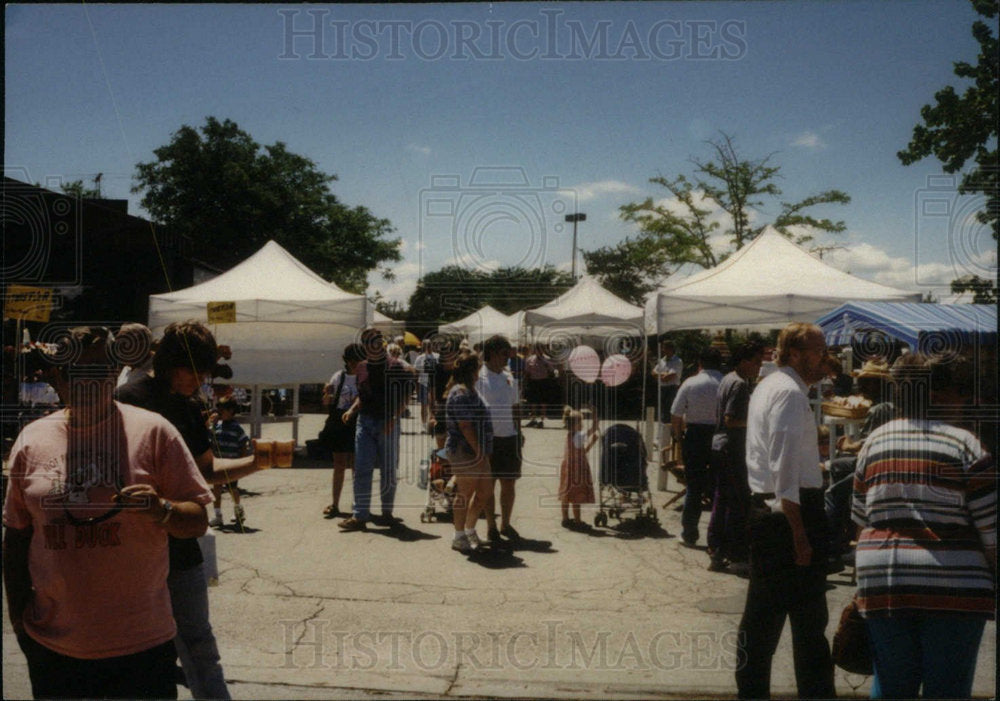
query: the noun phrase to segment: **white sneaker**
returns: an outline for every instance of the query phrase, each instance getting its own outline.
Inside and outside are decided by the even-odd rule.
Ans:
[[[215,515],[208,523],[208,525],[213,528],[220,528],[223,524],[222,519],[220,515]]]
[[[456,536],[451,544],[451,548],[464,554],[472,553],[474,549],[466,535],[463,533]]]
[[[482,543],[478,537],[477,533],[474,532],[470,533],[466,533],[465,536],[470,545],[473,549],[479,549],[482,547]]]

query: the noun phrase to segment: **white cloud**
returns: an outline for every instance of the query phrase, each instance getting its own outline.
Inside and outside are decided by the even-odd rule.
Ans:
[[[812,131],[805,131],[797,136],[791,141],[791,145],[814,150],[825,149],[827,145],[818,134]]]
[[[416,288],[420,275],[420,267],[417,263],[405,261],[391,267],[392,272],[396,275],[393,281],[384,280],[378,273],[370,273],[369,278],[368,296],[373,296],[377,290],[387,301],[395,301],[405,305]]]
[[[429,147],[411,143],[406,146],[407,150],[424,156],[428,156],[432,153],[432,149]]]
[[[579,184],[568,189],[576,193],[578,202],[586,202],[605,195],[624,195],[642,193],[641,189],[624,182],[615,180],[604,180]]]

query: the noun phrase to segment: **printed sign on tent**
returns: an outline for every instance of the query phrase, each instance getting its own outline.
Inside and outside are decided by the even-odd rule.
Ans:
[[[236,323],[236,303],[231,301],[229,302],[207,302],[207,320],[209,324]]]
[[[48,322],[51,314],[53,289],[19,285],[9,285],[5,294],[3,315],[5,319],[20,319],[24,321]]]

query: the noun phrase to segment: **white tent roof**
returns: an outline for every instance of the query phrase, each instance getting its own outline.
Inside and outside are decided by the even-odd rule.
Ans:
[[[511,316],[506,315],[487,304],[482,308],[463,318],[448,324],[441,325],[437,331],[441,334],[454,334],[469,338],[473,343],[480,342],[496,334],[500,334],[511,340],[516,339],[520,332],[520,322],[523,317],[523,311]]]
[[[342,349],[352,341],[369,318],[369,303],[365,296],[348,293],[321,278],[274,241],[270,241],[256,253],[228,271],[206,282],[175,292],[150,296],[149,327],[158,335],[168,323],[192,319],[207,323],[207,302],[235,302],[236,322],[210,325],[218,343],[232,346],[233,382],[249,384],[293,384],[301,382],[323,382],[339,367]]]
[[[590,336],[618,335],[632,331],[637,335],[641,333],[643,309],[630,304],[603,288],[593,277],[583,276],[575,286],[559,297],[545,305],[525,312],[524,323],[534,328],[532,336],[536,339],[547,334],[539,334],[537,327],[558,328],[560,333],[580,334]]]
[[[847,301],[871,300],[890,301],[918,301],[920,295],[859,278],[829,266],[794,244],[769,226],[752,242],[715,267],[666,285],[652,294],[645,305],[647,333],[652,334],[674,329],[699,328],[775,328],[792,321],[810,322]]]

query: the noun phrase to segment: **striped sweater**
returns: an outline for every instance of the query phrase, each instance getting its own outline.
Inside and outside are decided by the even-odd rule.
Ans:
[[[896,419],[873,431],[858,455],[851,518],[862,527],[856,554],[859,608],[864,616],[884,617],[903,613],[927,613],[994,618],[995,607],[993,574],[982,551],[986,547],[996,548],[996,465],[975,436],[965,430],[936,421]]]

